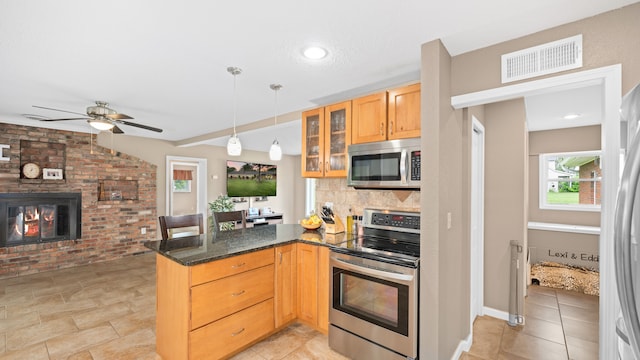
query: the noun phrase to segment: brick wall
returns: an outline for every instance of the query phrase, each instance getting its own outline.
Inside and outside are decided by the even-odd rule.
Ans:
[[[157,215],[156,210],[156,166],[134,157],[119,153],[112,154],[110,150],[96,145],[94,136],[92,145],[88,134],[15,125],[0,123],[0,144],[10,145],[10,149],[5,149],[3,155],[11,161],[0,161],[0,193],[38,192],[82,192],[82,239],[0,248],[0,278],[15,276],[115,259],[133,255],[146,251],[142,242],[156,238]],[[40,167],[55,167],[63,165],[64,180],[20,179],[21,165],[28,161],[44,163]],[[125,184],[123,200],[98,200],[100,189],[104,189],[105,184]],[[137,199],[132,195],[131,184],[137,182]],[[30,149],[21,151],[21,143]],[[41,147],[37,153],[32,152],[34,147]],[[146,234],[140,234],[143,227],[147,229]]]
[[[601,204],[601,181],[596,182],[583,182],[580,184],[579,195],[579,204]],[[583,179],[590,179],[594,177],[593,175],[594,171],[596,177],[602,177],[600,166],[594,161],[591,162],[580,166],[579,177]]]

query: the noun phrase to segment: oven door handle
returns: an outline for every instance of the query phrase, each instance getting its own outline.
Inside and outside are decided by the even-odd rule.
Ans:
[[[409,282],[414,279],[414,275],[404,274],[393,272],[375,269],[358,265],[343,259],[332,257],[332,261],[333,260],[340,263],[347,270],[351,270],[356,271],[360,273],[377,277],[385,280],[396,281],[402,281]]]

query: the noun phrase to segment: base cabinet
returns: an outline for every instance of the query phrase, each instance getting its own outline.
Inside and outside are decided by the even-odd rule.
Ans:
[[[284,246],[276,247],[275,252],[275,327],[279,328],[296,319],[296,265],[297,261],[296,252],[296,244],[290,244]]]
[[[297,316],[299,320],[325,333],[328,332],[329,288],[329,248],[309,244],[297,243],[297,271],[298,275],[297,282]]]
[[[189,267],[181,265],[161,255],[156,256],[156,285],[157,289],[156,318],[156,352],[165,360],[185,360],[218,359],[226,357],[264,336],[274,331],[274,249],[266,249]]]
[[[317,328],[324,333],[328,333],[329,325],[330,290],[330,268],[329,261],[330,251],[328,247],[318,247],[318,302],[317,300],[318,308],[318,313]]]
[[[329,289],[329,247],[298,242],[236,256],[189,267],[181,265],[161,255],[156,255],[156,352],[164,360],[213,359],[226,358],[297,319],[324,333],[328,333]]]
[[[273,330],[274,323],[273,310],[274,306],[273,298],[260,303],[191,332],[189,342],[189,353],[191,359],[220,359],[238,350],[260,338]]]

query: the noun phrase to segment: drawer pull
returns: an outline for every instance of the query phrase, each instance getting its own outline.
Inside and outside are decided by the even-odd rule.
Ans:
[[[232,337],[234,337],[238,335],[244,331],[246,329],[244,328],[243,328],[238,331],[231,334]]]
[[[239,268],[246,265],[246,264],[244,261],[243,263],[237,264],[232,266],[232,268]]]
[[[233,298],[234,297],[239,296],[245,293],[245,290],[243,290],[237,293],[232,293]]]

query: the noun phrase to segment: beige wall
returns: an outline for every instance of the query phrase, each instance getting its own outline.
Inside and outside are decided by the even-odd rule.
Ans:
[[[601,129],[600,125],[532,132],[529,135],[529,170],[530,178],[529,195],[531,199],[529,209],[529,221],[575,225],[593,226],[600,227],[600,212],[586,211],[563,211],[543,209],[539,209],[539,154],[545,153],[601,150]],[[528,234],[532,265],[543,261],[550,261],[599,269],[599,235],[571,233],[541,230],[529,230]],[[569,255],[565,259],[555,254],[565,254]]]
[[[157,215],[164,215],[166,211],[166,156],[177,156],[207,159],[207,202],[213,201],[221,194],[226,194],[226,160],[231,159],[226,152],[226,148],[204,145],[189,147],[177,147],[166,141],[122,135],[115,135],[113,139],[113,148],[117,151],[135,156],[147,161],[157,166]],[[277,162],[278,170],[277,196],[268,198],[266,202],[251,202],[252,207],[271,207],[273,211],[284,213],[284,223],[294,223],[304,216],[304,181],[300,176],[300,156],[283,156],[281,161]],[[259,162],[271,164],[267,152],[262,152],[243,150],[242,155],[232,159],[242,161]],[[98,144],[107,147],[111,147],[111,136],[105,134],[98,137]],[[248,203],[237,204],[236,209],[248,209]]]
[[[523,98],[485,106],[485,210],[484,299],[484,306],[507,312],[509,308],[510,252],[510,241],[515,240],[527,249],[526,229],[527,225],[527,195],[528,167],[526,162],[527,154],[527,146],[526,114]],[[521,264],[525,260],[523,252],[521,256]]]
[[[423,64],[421,73],[422,91],[422,165],[421,202],[421,226],[420,313],[420,357],[430,359],[449,359],[454,352],[459,341],[467,336],[469,328],[469,280],[470,276],[468,211],[463,206],[468,203],[469,153],[468,149],[470,125],[468,119],[464,119],[461,112],[454,113],[450,105],[450,70],[451,58],[439,40],[422,45]],[[447,214],[451,214],[451,228],[447,227]]]
[[[576,35],[583,34],[583,67],[566,73],[591,69],[622,63],[622,93],[625,93],[640,81],[640,66],[637,65],[640,54],[640,40],[637,20],[640,16],[640,3],[636,3],[617,10],[553,28],[457,56],[452,59],[452,94],[459,95],[502,86],[501,79],[500,55]],[[552,74],[544,77],[558,76]],[[516,81],[507,85],[517,84]]]
[[[431,359],[449,359],[458,345],[469,333],[468,316],[469,312],[468,247],[469,242],[468,219],[463,215],[469,212],[466,198],[450,197],[447,186],[466,182],[448,176],[468,176],[468,155],[457,156],[448,152],[445,143],[459,144],[462,151],[468,151],[468,123],[461,126],[458,133],[445,131],[448,127],[459,123],[460,119],[468,119],[467,110],[453,111],[450,105],[450,96],[501,87],[500,58],[503,54],[582,33],[584,67],[573,72],[622,63],[622,93],[629,91],[640,79],[640,40],[639,34],[640,2],[627,7],[450,58],[438,40],[422,45],[422,116],[423,162],[430,164],[428,175],[423,171],[421,202],[422,218],[420,348],[421,356]],[[486,305],[506,310],[506,299],[502,299],[507,292],[508,282],[487,278],[484,292],[496,291],[488,296]],[[485,253],[496,253],[488,258],[501,263],[505,248],[502,234],[498,240],[491,238],[485,232]],[[524,167],[520,179],[518,199],[529,191],[524,175],[528,169]],[[497,219],[504,209],[487,206],[485,216]],[[517,216],[522,227],[528,205],[525,198]],[[526,238],[526,232],[511,228],[509,237]],[[526,140],[519,127],[507,137],[515,136],[525,145]],[[447,212],[452,212],[454,221],[452,229],[445,229]],[[488,264],[485,273],[499,272],[493,264]],[[524,164],[527,153],[518,153],[518,161]],[[458,269],[445,271],[447,264],[458,264]],[[485,127],[491,117],[485,108]],[[499,274],[498,279],[504,279],[506,274]],[[463,219],[464,223],[456,223],[455,219]],[[495,196],[486,191],[485,196]],[[457,247],[459,251],[447,251]]]

